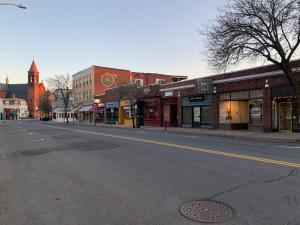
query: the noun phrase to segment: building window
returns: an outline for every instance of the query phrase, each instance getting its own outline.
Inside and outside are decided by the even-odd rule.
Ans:
[[[183,110],[183,124],[192,124],[192,117],[193,111],[193,107],[183,107],[182,112]]]
[[[202,124],[212,124],[212,107],[210,106],[204,106],[202,107],[201,108],[201,120]]]
[[[250,100],[249,103],[249,123],[255,125],[262,125],[263,123],[263,100],[261,99],[257,99],[255,100]]]
[[[143,87],[144,85],[144,80],[142,79],[135,79],[135,83],[137,84],[137,87]]]
[[[125,109],[125,119],[131,119],[131,110],[129,109]]]
[[[201,83],[201,89],[202,93],[204,93],[208,92],[209,88],[208,83]]]
[[[165,80],[164,79],[156,78],[156,84],[164,84],[165,82]]]

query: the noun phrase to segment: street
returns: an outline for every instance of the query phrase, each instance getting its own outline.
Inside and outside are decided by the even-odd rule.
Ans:
[[[203,200],[224,203],[233,211],[232,217],[224,222],[215,224],[230,225],[300,225],[300,151],[299,144],[201,135],[202,136],[167,132],[151,131],[143,129],[125,129],[83,125],[63,124],[30,120],[21,121],[0,121],[0,225],[192,225],[201,224],[184,217],[180,211],[182,204],[195,200]]]

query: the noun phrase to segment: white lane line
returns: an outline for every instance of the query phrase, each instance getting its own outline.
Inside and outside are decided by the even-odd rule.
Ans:
[[[197,138],[199,137],[195,136],[189,135],[191,136],[182,136],[185,138]]]
[[[41,141],[45,141],[45,139],[40,139],[38,140],[33,140],[31,141],[37,142]]]
[[[295,149],[300,149],[300,146],[277,146],[278,148],[282,148]]]

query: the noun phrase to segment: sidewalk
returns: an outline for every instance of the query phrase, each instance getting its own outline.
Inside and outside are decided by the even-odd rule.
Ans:
[[[172,132],[188,134],[196,136],[197,135],[203,135],[216,136],[223,137],[242,138],[246,139],[263,140],[282,142],[288,142],[299,143],[300,145],[300,133],[292,133],[270,132],[253,132],[246,130],[225,130],[205,129],[191,128],[171,127],[167,127],[167,132]],[[161,127],[145,127],[142,129],[151,130],[164,131],[165,128]]]
[[[195,136],[205,135],[212,136],[227,137],[238,138],[258,140],[264,140],[281,142],[298,143],[300,144],[300,133],[292,133],[270,132],[254,132],[246,130],[223,130],[207,129],[193,128],[171,127],[167,127],[166,132],[178,133]],[[99,123],[97,123],[96,127],[101,127],[127,129],[133,129],[132,127],[124,125],[114,125]],[[161,132],[165,132],[165,128],[163,127],[157,127],[143,126],[139,129],[143,130],[156,131]],[[78,123],[78,122],[74,125],[91,126],[95,126],[94,123]],[[74,123],[69,123],[72,124]]]

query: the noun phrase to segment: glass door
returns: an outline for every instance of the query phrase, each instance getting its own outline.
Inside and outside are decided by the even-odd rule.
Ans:
[[[200,127],[201,125],[201,108],[199,107],[194,107],[193,110],[193,127]]]
[[[292,132],[292,106],[291,102],[281,102],[283,103],[279,103],[279,131],[284,132]]]

